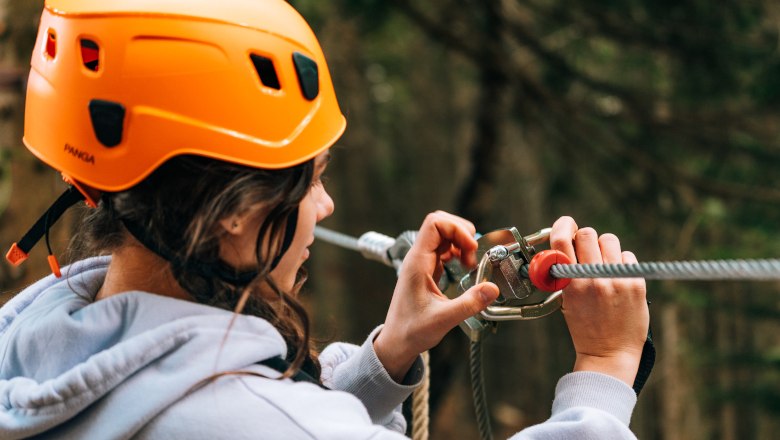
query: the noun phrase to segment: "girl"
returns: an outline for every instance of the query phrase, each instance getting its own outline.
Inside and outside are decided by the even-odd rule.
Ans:
[[[452,301],[440,293],[434,276],[442,263],[457,257],[467,266],[476,265],[475,227],[466,220],[440,211],[427,216],[404,262],[385,323],[372,332],[361,346],[334,343],[319,354],[311,347],[307,314],[296,298],[316,223],[333,213],[334,203],[321,183],[331,147],[345,129],[322,50],[305,21],[283,0],[154,0],[48,0],[43,14],[29,77],[24,143],[37,157],[61,172],[71,186],[8,255],[17,265],[65,208],[82,199],[96,208],[86,217],[75,243],[92,256],[59,271],[51,255],[54,274],[29,287],[0,309],[0,437],[5,438],[321,438],[326,439],[401,438],[406,426],[399,407],[423,377],[420,353],[436,345],[456,324],[486,308],[499,294],[494,283],[480,283]],[[649,322],[642,281],[573,281],[565,292],[563,309],[577,353],[574,371],[558,382],[551,420],[518,433],[516,438],[633,438],[627,426],[637,397],[631,389]],[[601,236],[565,217],[554,223],[551,246],[584,263],[637,261],[611,234]]]

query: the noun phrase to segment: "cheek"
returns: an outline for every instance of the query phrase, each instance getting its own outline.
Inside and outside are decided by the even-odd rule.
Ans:
[[[318,216],[318,206],[314,198],[310,193],[301,203],[299,207],[299,213],[298,226],[305,231],[313,230],[314,226],[317,222]]]

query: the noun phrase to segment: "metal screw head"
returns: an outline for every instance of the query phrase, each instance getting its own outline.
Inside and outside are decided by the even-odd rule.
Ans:
[[[488,254],[490,261],[495,262],[505,259],[509,254],[508,249],[503,246],[499,245],[495,246],[488,251]]]

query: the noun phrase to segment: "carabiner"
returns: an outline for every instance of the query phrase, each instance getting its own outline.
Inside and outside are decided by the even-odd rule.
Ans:
[[[543,229],[525,237],[521,236],[515,227],[491,231],[478,239],[478,255],[482,255],[478,267],[461,278],[458,291],[464,292],[475,284],[475,279],[479,282],[492,281],[499,287],[500,294],[497,300],[480,313],[480,318],[486,321],[528,320],[546,316],[558,310],[562,303],[561,290],[550,293],[538,289],[528,280],[527,267],[536,251],[535,246],[549,241],[550,228]]]

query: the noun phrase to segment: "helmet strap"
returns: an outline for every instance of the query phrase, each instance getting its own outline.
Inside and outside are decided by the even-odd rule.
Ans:
[[[181,267],[194,272],[206,278],[216,278],[238,287],[242,287],[247,285],[256,278],[259,272],[254,270],[238,272],[232,267],[220,260],[215,264],[208,264],[200,262],[183,262],[171,252],[150,239],[144,228],[138,222],[125,218],[120,218],[127,231],[140,243],[149,250],[156,254],[176,267]],[[285,230],[285,234],[279,254],[274,258],[270,270],[274,269],[279,263],[285,252],[289,249],[296,230],[298,211],[297,206],[288,218]]]
[[[45,236],[50,257],[49,260],[51,265],[53,255],[48,238],[48,233],[50,228],[62,215],[66,210],[80,201],[85,200],[85,196],[73,186],[69,186],[36,222],[18,242],[14,243],[6,256],[9,262],[15,265],[21,264],[27,257],[32,248]],[[51,269],[56,273],[60,270],[55,270],[55,263]]]
[[[270,270],[273,270],[280,263],[281,259],[291,245],[296,231],[299,212],[298,206],[297,205],[287,218],[285,229],[285,233],[281,247],[279,252],[273,261]]]

